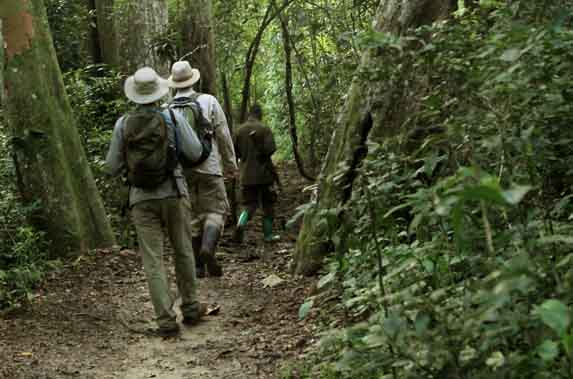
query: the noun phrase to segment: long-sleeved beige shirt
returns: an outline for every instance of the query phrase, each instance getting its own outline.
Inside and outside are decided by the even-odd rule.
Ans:
[[[200,105],[204,117],[211,122],[214,130],[214,140],[212,151],[206,161],[191,170],[195,172],[219,176],[234,176],[238,171],[233,142],[224,112],[218,101],[214,96],[207,94],[200,94],[197,100]],[[174,98],[189,97],[196,93],[193,89],[189,89],[182,91],[178,91]]]

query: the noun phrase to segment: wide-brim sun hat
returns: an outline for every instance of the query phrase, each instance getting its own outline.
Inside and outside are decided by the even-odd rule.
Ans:
[[[128,99],[138,104],[149,104],[157,101],[169,93],[169,86],[167,80],[161,78],[151,67],[145,67],[136,71],[134,75],[129,77],[125,82],[124,87],[125,94]]]
[[[200,78],[200,72],[198,69],[192,68],[188,61],[178,61],[173,64],[171,71],[171,75],[168,80],[168,83],[171,88],[185,88],[190,87],[197,82]]]

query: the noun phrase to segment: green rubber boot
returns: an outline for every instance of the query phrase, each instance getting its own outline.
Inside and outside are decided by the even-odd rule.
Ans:
[[[244,229],[249,219],[249,215],[247,211],[245,210],[240,214],[237,225],[234,231],[233,236],[233,241],[237,242],[238,243],[242,243],[244,239]]]
[[[267,242],[275,242],[281,239],[279,235],[274,235],[273,232],[273,218],[271,217],[264,217],[263,220],[263,229],[264,241]]]

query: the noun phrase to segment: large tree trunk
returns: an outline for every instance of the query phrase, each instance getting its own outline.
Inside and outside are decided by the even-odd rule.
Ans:
[[[3,30],[2,23],[3,25],[1,14],[0,15],[0,108],[1,110],[4,104],[4,48],[3,50],[4,43],[2,31]]]
[[[318,197],[316,206],[306,214],[296,246],[294,268],[295,272],[308,275],[313,274],[321,267],[324,257],[331,253],[333,244],[330,238],[337,230],[342,222],[352,223],[352,220],[346,220],[345,215],[341,215],[334,224],[329,225],[319,221],[324,218],[324,209],[340,209],[350,198],[353,186],[358,176],[357,169],[367,152],[367,143],[379,141],[386,135],[397,132],[400,123],[396,121],[396,108],[400,107],[402,97],[400,80],[385,82],[376,79],[376,68],[385,65],[385,54],[391,54],[382,49],[374,49],[364,52],[360,66],[349,90],[348,98],[331,141],[325,163],[322,168],[319,183]],[[457,0],[382,0],[378,8],[374,23],[375,30],[396,35],[403,35],[410,29],[449,17],[452,11],[456,9]],[[404,72],[410,68],[404,67]]]
[[[183,54],[191,54],[188,58],[192,66],[199,69],[201,73],[201,78],[200,85],[197,89],[201,92],[216,95],[216,69],[215,42],[213,18],[212,0],[184,0],[181,30],[183,38],[182,44],[183,50]]]
[[[3,35],[5,50],[5,74],[6,96],[5,113],[13,142],[14,156],[21,196],[25,202],[36,205],[32,221],[46,232],[52,243],[52,251],[58,255],[113,245],[114,239],[102,202],[89,168],[74,122],[47,24],[45,9],[42,0],[13,0],[10,12],[2,13]]]
[[[141,67],[148,66],[152,67],[161,75],[166,76],[169,72],[169,63],[166,57],[162,57],[158,55],[159,50],[155,38],[166,32],[168,24],[167,2],[164,0],[126,0],[115,7],[115,15],[119,24],[118,29],[121,35],[120,53],[122,71],[126,73],[131,74]]]
[[[97,38],[99,45],[93,47],[103,62],[104,63],[114,68],[119,68],[120,64],[119,43],[117,29],[117,24],[115,20],[114,9],[114,4],[115,0],[90,0],[90,2],[94,2],[96,13],[96,22]],[[93,59],[97,60],[98,56]]]

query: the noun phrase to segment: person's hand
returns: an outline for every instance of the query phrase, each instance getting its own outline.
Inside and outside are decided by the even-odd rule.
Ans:
[[[238,177],[238,172],[237,170],[233,170],[229,172],[227,172],[225,173],[224,178],[225,181],[229,181],[236,180]]]

